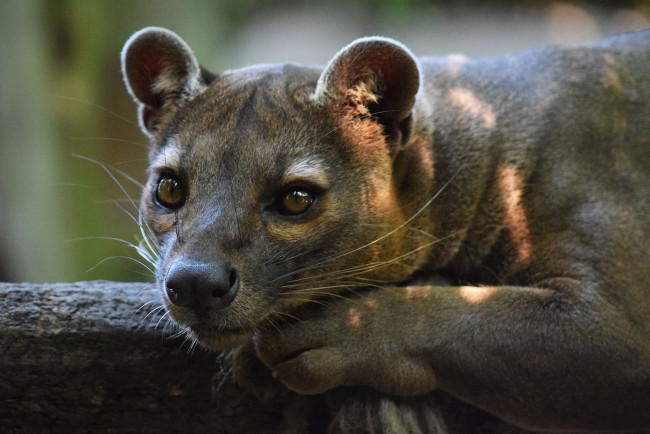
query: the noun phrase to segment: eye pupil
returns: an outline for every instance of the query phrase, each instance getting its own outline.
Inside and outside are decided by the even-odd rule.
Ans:
[[[314,198],[310,192],[304,190],[294,189],[281,196],[278,202],[278,209],[281,214],[288,215],[297,215],[306,212],[312,205]]]
[[[174,209],[181,207],[184,203],[185,197],[183,190],[179,182],[173,178],[162,178],[158,183],[156,189],[156,199],[163,207]]]

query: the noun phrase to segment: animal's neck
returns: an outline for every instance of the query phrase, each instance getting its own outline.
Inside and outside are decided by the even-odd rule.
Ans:
[[[523,180],[517,168],[505,165],[496,149],[499,144],[495,137],[499,136],[498,125],[492,130],[486,129],[484,118],[466,110],[458,110],[455,123],[443,118],[449,110],[439,110],[444,105],[449,105],[447,98],[450,92],[437,92],[423,97],[416,106],[416,123],[411,144],[414,148],[413,152],[427,163],[420,166],[416,177],[422,182],[428,182],[427,186],[419,185],[418,189],[434,199],[430,206],[431,210],[427,228],[440,242],[433,246],[429,261],[433,269],[451,268],[455,274],[470,276],[482,263],[503,235],[506,228],[504,214],[509,209],[512,222],[525,220],[525,211],[521,205]],[[514,229],[523,244],[526,231]],[[405,172],[412,177],[414,169],[412,165]],[[443,129],[438,125],[447,125]]]

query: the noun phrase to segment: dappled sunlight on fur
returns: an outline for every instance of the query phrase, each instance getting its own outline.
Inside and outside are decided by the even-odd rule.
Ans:
[[[517,253],[517,261],[521,262],[525,262],[529,260],[532,248],[529,236],[528,221],[525,210],[522,203],[523,187],[521,177],[517,172],[515,168],[507,165],[503,165],[498,167],[498,186],[505,209],[505,218],[507,229],[511,235],[513,246]]]
[[[486,129],[493,130],[496,125],[496,116],[492,108],[479,100],[470,90],[461,88],[454,88],[449,91],[449,101],[470,114],[479,118]]]
[[[498,290],[496,287],[482,287],[464,286],[460,286],[459,290],[461,297],[469,303],[472,304],[479,304],[483,302]]]

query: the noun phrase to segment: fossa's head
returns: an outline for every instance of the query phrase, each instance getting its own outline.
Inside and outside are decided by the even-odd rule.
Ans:
[[[141,199],[141,212],[160,249],[156,275],[166,306],[174,319],[191,330],[191,334],[207,347],[224,348],[244,342],[260,324],[287,314],[301,304],[369,285],[401,281],[413,273],[424,260],[426,249],[417,249],[428,241],[417,226],[424,213],[416,213],[431,193],[418,180],[418,165],[410,164],[411,176],[396,175],[407,163],[403,150],[409,143],[413,122],[412,110],[419,84],[418,65],[409,51],[399,43],[385,38],[364,38],[356,41],[337,54],[325,69],[293,65],[261,65],[216,75],[200,67],[189,47],[175,34],[162,28],[147,28],[131,36],[122,53],[123,74],[129,91],[138,104],[141,127],[149,137],[149,178]]]

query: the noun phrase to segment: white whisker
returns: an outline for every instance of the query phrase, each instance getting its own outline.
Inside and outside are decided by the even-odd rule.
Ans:
[[[461,168],[453,174],[447,182],[416,212],[404,222],[385,234],[368,243],[343,253],[323,260],[316,264],[286,273],[273,279],[272,282],[300,273],[321,267],[325,263],[331,262],[342,258],[367,248],[383,240],[392,235],[409,224],[429,206],[433,202],[461,171]]]

